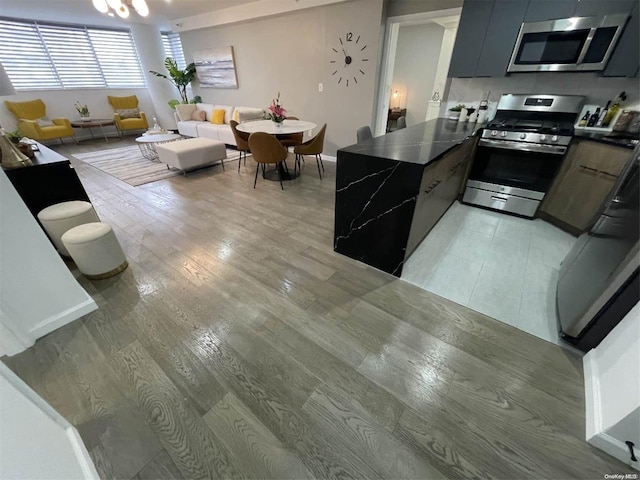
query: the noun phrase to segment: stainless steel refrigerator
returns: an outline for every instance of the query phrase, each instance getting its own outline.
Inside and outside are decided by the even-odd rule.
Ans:
[[[615,326],[638,301],[640,294],[638,275],[640,264],[639,242],[640,222],[640,180],[639,175],[640,150],[637,146],[621,174],[607,202],[604,212],[590,231],[581,235],[561,265],[557,288],[557,308],[561,337],[566,341],[585,351],[595,347]]]

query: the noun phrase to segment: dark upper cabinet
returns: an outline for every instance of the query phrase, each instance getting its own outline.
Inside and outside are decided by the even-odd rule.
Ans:
[[[520,27],[523,21],[529,1],[525,0],[496,0],[478,62],[475,74],[478,77],[492,77],[505,76],[514,45],[516,41]]]
[[[524,22],[531,22],[548,20],[572,17],[578,4],[578,0],[529,0],[528,8],[525,15]],[[605,2],[609,0],[598,0]]]
[[[640,28],[639,24],[640,20],[638,2],[632,2],[635,4],[631,13],[631,17],[628,21],[608,63],[603,73],[603,76],[637,77],[640,64]]]
[[[465,0],[458,28],[450,65],[449,72],[449,77],[474,77],[482,49],[484,39],[491,16],[494,0]]]
[[[496,77],[505,76],[509,61],[522,23],[548,20],[578,16],[594,16],[630,12],[631,16],[604,71],[603,76],[637,77],[640,65],[640,24],[638,0],[464,0],[464,3],[450,65],[449,77]]]
[[[629,13],[637,3],[637,0],[580,0],[577,5],[575,10],[573,16],[596,16],[619,13]]]

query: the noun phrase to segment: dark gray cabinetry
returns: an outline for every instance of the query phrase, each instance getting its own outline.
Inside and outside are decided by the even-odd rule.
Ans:
[[[490,19],[493,6],[494,0],[465,0],[459,24],[455,43],[450,64],[449,76],[454,77],[474,77],[478,63],[487,29]]]
[[[576,7],[573,16],[595,16],[620,13],[627,13],[631,11],[634,6],[638,4],[637,0],[581,0]]]
[[[531,22],[572,17],[578,4],[578,0],[529,0],[524,22]],[[608,0],[598,0],[605,2]]]
[[[603,73],[604,76],[637,77],[640,60],[640,28],[639,7],[637,1],[633,1],[634,6],[631,12],[631,17],[628,21],[613,53]],[[619,13],[625,10],[618,10]]]
[[[450,65],[449,76],[456,77],[499,77],[507,75],[506,71],[520,27],[523,22],[541,21],[576,16],[593,16],[631,12],[632,17],[627,24],[623,33],[606,68],[603,72],[602,76],[637,76],[639,65],[639,49],[640,41],[638,9],[638,0],[465,0]]]
[[[496,77],[505,75],[516,39],[527,9],[528,0],[496,0],[494,6],[484,42],[475,73],[476,77]]]

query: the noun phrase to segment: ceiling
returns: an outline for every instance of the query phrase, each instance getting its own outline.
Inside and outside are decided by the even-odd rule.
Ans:
[[[147,18],[143,18],[132,12],[128,19],[111,18],[96,11],[90,0],[0,0],[0,15],[4,16],[61,22],[107,25],[121,25],[125,23],[139,23],[156,24],[162,27],[169,27],[172,20],[191,16],[261,0],[146,0],[150,10],[150,14]]]

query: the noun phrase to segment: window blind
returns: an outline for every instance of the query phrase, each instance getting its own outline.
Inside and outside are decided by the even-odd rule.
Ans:
[[[186,66],[186,62],[180,38],[179,34],[171,32],[161,32],[162,40],[165,54],[165,58],[168,57],[172,57],[176,61],[178,68],[185,70]]]
[[[132,37],[129,30],[100,28],[75,25],[55,24],[0,18],[0,59],[15,89],[20,90],[145,87],[146,83]]]

